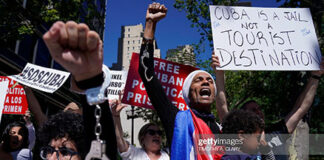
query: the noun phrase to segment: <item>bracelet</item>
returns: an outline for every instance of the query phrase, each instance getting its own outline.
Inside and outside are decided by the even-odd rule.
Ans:
[[[85,80],[79,81],[75,81],[76,86],[81,89],[85,90],[87,89],[96,87],[101,86],[102,82],[103,84],[104,78],[104,74],[102,71],[101,73],[95,76]]]
[[[319,80],[321,79],[321,76],[315,75],[313,75],[312,73],[311,78]]]
[[[143,44],[149,43],[153,43],[154,39],[155,38],[147,38],[143,36]]]

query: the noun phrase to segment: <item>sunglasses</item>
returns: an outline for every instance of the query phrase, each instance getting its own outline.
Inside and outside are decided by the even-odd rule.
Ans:
[[[159,130],[148,129],[147,132],[149,135],[153,136],[157,134],[160,136],[162,136],[162,132],[163,131]]]
[[[42,147],[40,151],[40,157],[44,160],[45,160],[49,157],[56,152],[57,158],[58,160],[59,158],[59,152],[62,155],[63,159],[71,159],[72,157],[73,156],[78,154],[78,152],[76,152],[70,149],[65,147],[60,147],[57,151],[54,147],[50,146],[44,146],[46,147]]]

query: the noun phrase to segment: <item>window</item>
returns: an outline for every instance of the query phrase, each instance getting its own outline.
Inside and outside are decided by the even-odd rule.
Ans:
[[[127,48],[129,52],[129,47],[127,47]]]
[[[133,40],[133,44],[135,44],[135,40]]]
[[[128,28],[128,32],[130,32],[130,28]]]
[[[128,37],[130,37],[130,34],[128,34]]]
[[[128,41],[128,44],[130,44],[130,41]]]

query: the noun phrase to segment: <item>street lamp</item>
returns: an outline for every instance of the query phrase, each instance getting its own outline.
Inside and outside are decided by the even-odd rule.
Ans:
[[[134,114],[135,110],[134,111],[134,106],[131,106],[131,110],[126,110],[127,119],[131,119],[131,144],[134,145],[134,119],[137,118],[139,118],[137,117],[139,116]]]

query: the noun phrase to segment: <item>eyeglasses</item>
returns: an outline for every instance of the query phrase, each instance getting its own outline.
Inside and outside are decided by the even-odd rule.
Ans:
[[[155,134],[159,134],[157,135],[162,136],[162,132],[163,131],[159,130],[148,129],[147,132],[149,135],[154,136]]]
[[[73,156],[78,154],[78,152],[76,152],[70,149],[65,147],[60,147],[57,151],[54,147],[50,146],[44,146],[46,147],[42,147],[40,152],[40,156],[43,160],[47,160],[48,157],[52,156],[52,153],[53,155],[55,151],[56,153],[57,159],[59,160],[60,154],[64,160],[67,159],[71,159],[72,157]]]

